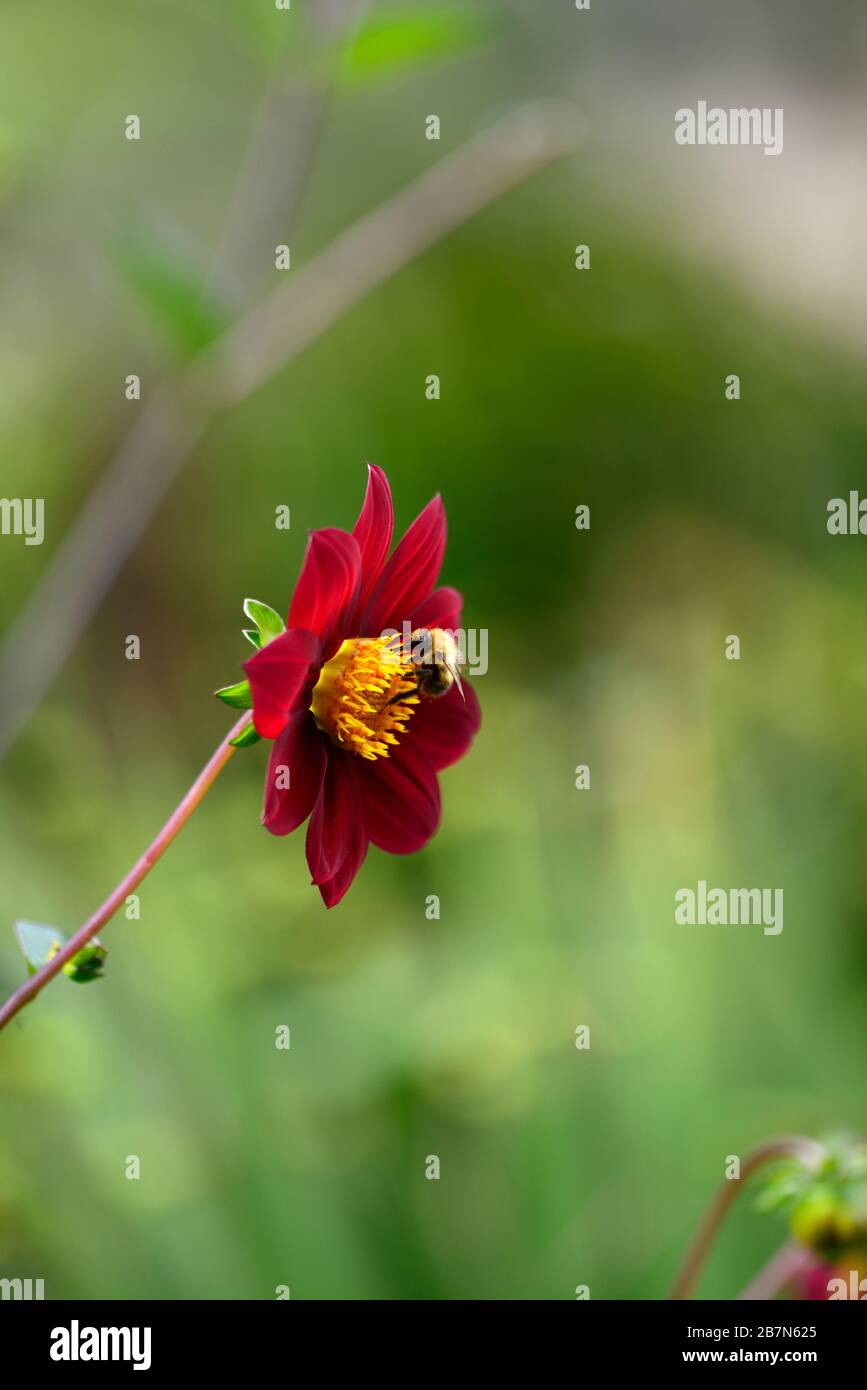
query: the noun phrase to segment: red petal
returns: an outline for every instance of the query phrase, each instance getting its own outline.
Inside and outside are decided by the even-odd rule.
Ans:
[[[265,793],[262,819],[264,826],[274,835],[285,835],[297,828],[310,814],[319,795],[326,766],[325,737],[317,729],[308,710],[297,710],[272,746],[265,786]],[[290,786],[284,788],[277,785],[278,775],[284,780],[283,768],[288,769]]]
[[[349,846],[341,868],[332,878],[319,884],[320,892],[326,907],[332,907],[338,903],[348,890],[363,862],[367,852],[369,841],[365,823],[362,798],[359,789],[359,774],[355,765],[355,761],[351,755],[347,759],[347,770],[352,791],[354,806],[352,821],[352,834]]]
[[[320,661],[320,644],[313,632],[300,628],[290,628],[268,643],[242,665],[250,683],[253,702],[253,722],[257,732],[264,738],[276,738],[283,729],[307,682],[313,666]]]
[[[368,465],[369,473],[365,498],[359,518],[352,533],[358,544],[361,557],[361,580],[358,597],[358,610],[362,608],[379,578],[391,544],[393,528],[393,508],[389,483],[383,470],[376,465]]]
[[[386,628],[400,629],[403,623],[430,593],[439,575],[446,544],[446,525],[445,510],[441,499],[438,495],[429,503],[412,524],[385,565],[368,603],[360,627],[361,635],[378,635]]]
[[[348,611],[355,603],[361,571],[361,557],[357,540],[337,527],[311,532],[305,557],[288,615],[287,626],[306,628],[320,636],[323,652],[323,660],[327,660],[343,635],[342,624]]]
[[[352,774],[348,766],[349,759],[355,756],[328,746],[326,769],[320,792],[308,828],[306,843],[307,860],[314,883],[321,884],[331,880],[340,870],[348,853],[353,836],[353,829],[357,816]]]
[[[440,771],[458,761],[468,750],[480,726],[481,714],[477,696],[471,684],[463,680],[463,697],[456,686],[440,699],[422,699],[409,722],[406,739],[416,743],[425,754],[435,770]]]
[[[422,627],[437,627],[448,630],[457,630],[460,626],[463,597],[459,591],[449,587],[444,587],[436,590],[422,601],[410,617],[411,630]]]
[[[426,755],[407,738],[386,757],[377,759],[362,770],[365,816],[369,837],[375,845],[388,852],[397,854],[412,853],[424,846],[439,826],[441,808],[439,787],[433,767]]]

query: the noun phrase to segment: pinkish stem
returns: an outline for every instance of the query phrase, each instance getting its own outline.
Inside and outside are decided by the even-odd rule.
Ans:
[[[759,1167],[772,1159],[786,1157],[799,1158],[809,1170],[815,1171],[824,1159],[825,1151],[821,1145],[806,1137],[788,1137],[771,1141],[752,1151],[743,1161],[739,1178],[725,1180],[712,1202],[694,1238],[681,1267],[670,1295],[671,1300],[684,1300],[690,1297],[721,1225],[730,1207],[745,1183]]]
[[[26,1005],[32,1001],[45,986],[98,932],[115,914],[159,860],[190,817],[235,751],[231,743],[249,723],[251,714],[245,713],[227,734],[154,840],[125,877],[117,885],[90,919],[79,928],[53,957],[15,991],[0,1009],[0,1030]]]
[[[805,1275],[817,1257],[808,1249],[790,1240],[784,1244],[742,1291],[738,1296],[739,1301],[771,1300],[785,1287],[799,1277]]]

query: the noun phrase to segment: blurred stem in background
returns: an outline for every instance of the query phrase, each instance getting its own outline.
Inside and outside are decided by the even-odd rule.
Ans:
[[[739,1301],[753,1301],[770,1300],[785,1287],[806,1274],[816,1258],[812,1251],[794,1241],[787,1241],[783,1245],[743,1290],[738,1296]]]
[[[766,1163],[774,1159],[793,1157],[799,1159],[809,1171],[816,1172],[827,1156],[824,1146],[806,1137],[797,1136],[772,1140],[752,1151],[743,1161],[739,1177],[724,1180],[709,1208],[692,1242],[673,1286],[670,1297],[674,1300],[686,1300],[693,1296],[693,1291],[722,1223],[740,1191],[744,1182]],[[793,1272],[787,1261],[783,1277],[771,1292],[776,1292]],[[758,1296],[771,1297],[766,1291]]]
[[[218,410],[240,404],[308,348],[364,297],[490,203],[578,144],[584,121],[571,104],[551,101],[527,104],[470,141],[336,237],[324,251],[234,321],[219,338],[206,344],[181,373],[155,388],[7,633],[0,651],[0,759],[5,755],[51,684]],[[270,81],[243,160],[237,188],[210,268],[201,282],[202,302],[215,284],[237,284],[239,296],[248,301],[256,286],[238,268],[262,258],[250,255],[250,238],[259,238],[263,218],[283,236],[296,218],[308,181],[328,104],[333,64],[313,62],[314,72],[301,74],[299,133],[290,180],[281,179],[286,101],[297,76],[280,74]],[[357,0],[330,22],[331,6],[323,6],[318,26],[326,47],[335,54],[365,18],[366,0]]]
[[[0,712],[0,757],[8,750],[58,672],[217,409],[241,403],[299,355],[361,299],[474,214],[578,143],[581,119],[569,104],[528,104],[472,140],[344,232],[285,285],[278,288],[192,363],[185,375],[156,395],[144,408],[51,561],[39,584],[6,636],[0,656],[0,680],[5,697]]]
[[[280,64],[269,81],[238,172],[235,188],[203,287],[206,293],[227,285],[235,288],[243,301],[235,307],[243,311],[261,289],[263,283],[261,245],[273,228],[288,242],[296,226],[311,179],[320,138],[334,93],[335,62],[322,60],[320,49],[332,56],[353,39],[370,8],[370,0],[351,0],[338,6],[321,0],[310,7],[312,53],[306,64],[303,60],[287,69]],[[291,158],[287,170],[285,131],[292,130]]]
[[[95,937],[98,932],[118,911],[163,855],[202,800],[235,751],[234,741],[242,734],[250,722],[251,715],[246,711],[229,731],[190,788],[150,845],[128,873],[117,885],[93,915],[43,966],[12,994],[0,1010],[0,1030],[25,1006],[33,1000],[55,975]]]

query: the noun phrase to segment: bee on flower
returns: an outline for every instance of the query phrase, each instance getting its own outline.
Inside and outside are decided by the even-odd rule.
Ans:
[[[460,676],[461,657],[454,634],[460,628],[462,597],[454,588],[436,586],[445,551],[446,521],[442,500],[436,496],[413,522],[390,556],[394,512],[388,480],[382,469],[370,465],[365,501],[352,534],[334,527],[312,532],[284,630],[249,634],[259,650],[244,663],[255,734],[273,741],[265,787],[263,823],[274,835],[287,835],[309,818],[305,848],[312,878],[328,908],[341,900],[362,865],[370,842],[388,853],[405,854],[421,849],[436,831],[441,817],[438,773],[465,755],[481,723],[476,693]],[[409,642],[394,635],[409,631]]]

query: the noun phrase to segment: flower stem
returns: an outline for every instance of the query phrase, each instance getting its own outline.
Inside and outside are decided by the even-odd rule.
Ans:
[[[148,848],[95,912],[68,940],[54,956],[12,994],[0,1010],[0,1030],[26,1005],[32,1001],[45,986],[97,933],[115,914],[155,865],[175,838],[235,752],[232,742],[250,722],[250,714],[246,711],[224,738],[208,762]]]
[[[776,1253],[742,1291],[738,1296],[739,1301],[771,1300],[783,1288],[799,1276],[806,1274],[816,1257],[810,1250],[792,1241],[787,1241]]]
[[[754,1150],[743,1160],[739,1177],[725,1180],[713,1200],[696,1234],[680,1269],[670,1295],[671,1300],[684,1300],[690,1297],[721,1225],[730,1208],[745,1182],[766,1162],[776,1158],[789,1157],[799,1158],[809,1170],[815,1171],[826,1156],[823,1146],[806,1137],[788,1137],[770,1141]]]

